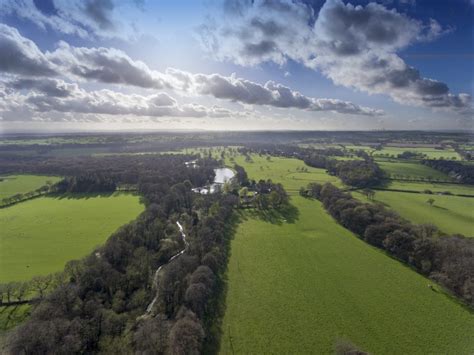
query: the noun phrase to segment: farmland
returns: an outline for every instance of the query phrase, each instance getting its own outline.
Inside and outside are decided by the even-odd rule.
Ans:
[[[49,182],[54,183],[60,180],[60,177],[51,176],[29,175],[9,175],[0,177],[0,200],[4,198],[12,196],[16,194],[23,194],[34,190],[42,186],[47,184]]]
[[[87,196],[52,198],[54,197],[43,197],[28,201],[0,210],[0,222],[2,226],[2,232],[0,236],[0,282],[27,280],[36,275],[42,275],[62,270],[67,261],[85,256],[96,246],[102,244],[110,235],[114,231],[122,225],[134,219],[143,209],[137,196],[126,194],[116,194],[111,196]]]
[[[334,221],[324,210],[319,202],[293,195],[291,202],[298,212],[296,222],[267,223],[246,212],[242,216],[243,220],[232,243],[228,272],[228,287],[220,353],[331,353],[337,339],[348,339],[364,350],[374,353],[392,353],[394,348],[400,353],[469,353],[474,343],[474,337],[466,331],[474,326],[472,315],[438,289],[435,293],[426,286],[430,281],[361,241]],[[323,170],[304,173],[293,171],[303,163],[293,159],[279,159],[271,157],[271,161],[254,155],[253,162],[246,162],[240,157],[235,158],[237,163],[244,166],[252,179],[269,178],[284,185],[287,190],[293,191],[313,178],[318,181],[334,181],[334,177],[327,176]]]

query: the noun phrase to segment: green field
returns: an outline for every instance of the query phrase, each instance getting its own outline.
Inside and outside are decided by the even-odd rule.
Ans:
[[[49,180],[52,184],[58,182],[61,178],[53,176],[27,175],[10,175],[6,176],[1,176],[0,187],[0,199],[12,196],[19,193],[23,194],[34,190],[42,186],[46,185]]]
[[[413,178],[416,179],[421,178],[425,178],[431,180],[435,179],[443,181],[447,181],[451,180],[448,175],[420,163],[413,162],[395,162],[377,161],[377,164],[386,172],[389,177],[394,178],[400,177],[409,179]]]
[[[334,344],[339,338],[348,339],[363,349],[375,354],[439,354],[443,353],[462,354],[472,353],[474,346],[474,316],[440,291],[432,291],[427,286],[430,281],[360,240],[333,220],[324,210],[319,201],[304,199],[294,193],[291,203],[298,209],[298,218],[295,223],[272,224],[253,217],[246,211],[231,246],[231,253],[228,269],[228,288],[226,298],[226,311],[222,325],[221,353],[275,353],[292,354],[307,353],[332,354]],[[295,180],[293,173],[288,174],[286,170],[303,164],[298,160],[272,158],[273,163],[254,156],[254,163],[247,163],[241,158],[236,159],[254,179],[269,178],[282,184],[291,191],[311,180],[311,173],[303,180]],[[314,172],[315,180],[335,180],[322,171]]]
[[[383,149],[374,151],[373,154],[374,157],[379,156],[383,156],[388,155],[397,157],[397,155],[407,151],[418,153],[426,154],[429,159],[441,159],[439,158],[450,159],[454,158],[457,160],[461,160],[461,158],[457,152],[452,149],[446,149],[440,150],[432,148],[418,147],[384,147]]]
[[[116,194],[108,197],[57,198],[49,197],[43,197],[28,201],[0,210],[0,223],[2,227],[0,235],[0,282],[5,282],[31,279],[32,276],[46,274],[62,270],[66,262],[73,259],[81,258],[91,252],[94,247],[101,244],[120,226],[134,219],[144,208],[139,202],[138,196],[127,194]]]
[[[435,225],[442,231],[449,234],[459,233],[467,236],[474,237],[474,198],[454,196],[436,195],[421,194],[387,191],[376,191],[375,200],[387,205],[408,220],[418,224],[425,223],[431,223]],[[358,196],[361,200],[366,201],[364,196],[354,192],[353,196]],[[432,197],[435,201],[432,207],[426,201]]]
[[[447,191],[453,194],[459,194],[470,195],[474,196],[474,186],[470,185],[455,184],[443,183],[419,182],[405,181],[391,181],[386,187],[389,189],[393,189],[413,191],[424,192],[422,191],[429,190],[434,193],[445,192]]]

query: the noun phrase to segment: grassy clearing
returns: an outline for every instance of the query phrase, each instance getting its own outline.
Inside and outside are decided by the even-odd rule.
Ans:
[[[271,224],[245,213],[231,246],[228,274],[228,287],[220,353],[332,353],[336,339],[347,338],[368,352],[379,354],[407,353],[470,353],[474,346],[474,336],[470,331],[474,326],[474,318],[470,313],[440,291],[432,291],[427,286],[428,280],[360,240],[336,223],[324,210],[318,201],[304,199],[296,195],[291,199],[299,214],[295,223]],[[302,165],[301,160],[273,158],[271,163],[254,156],[254,163],[245,163],[241,158],[235,160],[247,170],[249,177],[255,179],[270,178],[274,181],[283,183],[286,189],[295,189],[308,181],[294,180],[287,170]],[[316,181],[335,179],[319,171],[313,173]]]
[[[46,185],[49,180],[52,184],[57,182],[62,178],[54,176],[28,175],[9,175],[0,177],[0,199],[6,198],[14,195],[19,193],[23,194],[28,192],[33,191],[42,186]]]
[[[375,200],[387,205],[398,213],[403,217],[415,223],[431,223],[435,225],[442,231],[449,234],[460,233],[464,235],[474,237],[474,198],[454,196],[447,196],[409,193],[389,191],[377,191],[375,195]],[[432,197],[435,201],[432,207],[426,201]],[[353,195],[365,201],[365,197],[358,193]]]
[[[431,180],[435,179],[444,181],[447,180],[451,180],[448,175],[420,163],[410,162],[395,162],[377,161],[377,163],[390,177],[395,178],[399,177],[406,178],[425,178]]]
[[[33,276],[47,274],[61,270],[67,261],[85,256],[96,246],[101,244],[120,226],[135,218],[143,209],[138,197],[130,194],[116,194],[108,197],[61,198],[43,197],[28,201],[0,210],[0,222],[2,229],[0,236],[0,282],[5,282],[29,279]]]

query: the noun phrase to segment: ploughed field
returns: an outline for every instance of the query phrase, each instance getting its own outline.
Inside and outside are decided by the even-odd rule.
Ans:
[[[43,275],[62,270],[65,264],[70,260],[83,257],[92,251],[94,247],[104,243],[111,233],[121,226],[134,219],[144,208],[139,201],[139,197],[131,194],[114,194],[109,196],[91,196],[85,195],[61,197],[42,197],[20,203],[0,210],[0,225],[2,226],[0,236],[0,283],[14,281],[27,280],[36,275]]]
[[[244,167],[252,179],[271,179],[275,182],[281,182],[292,195],[291,203],[295,208],[291,218],[283,216],[272,223],[263,220],[250,211],[242,211],[242,221],[232,242],[228,271],[228,287],[226,297],[226,310],[222,326],[221,353],[333,353],[335,343],[340,339],[347,339],[366,351],[378,354],[407,353],[449,353],[464,354],[471,353],[474,346],[474,318],[471,313],[449,297],[436,285],[432,291],[428,286],[432,282],[362,241],[334,221],[318,201],[301,198],[294,191],[311,181],[334,181],[335,177],[329,176],[321,169],[308,168],[308,172],[293,171],[298,167],[304,166],[303,162],[293,159],[267,158],[252,155],[253,162],[246,162],[242,156],[235,157],[235,162]]]

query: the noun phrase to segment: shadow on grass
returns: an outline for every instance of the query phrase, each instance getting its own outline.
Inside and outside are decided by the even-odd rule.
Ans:
[[[10,330],[24,321],[28,318],[30,313],[29,308],[27,309],[23,308],[26,306],[0,306],[0,331],[4,332]]]
[[[289,203],[278,208],[271,208],[263,210],[255,208],[250,208],[246,210],[246,212],[241,214],[244,219],[245,215],[254,218],[259,219],[268,223],[279,225],[286,223],[294,223],[298,220],[299,216],[299,209]]]

